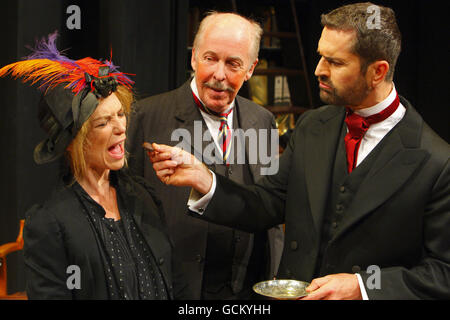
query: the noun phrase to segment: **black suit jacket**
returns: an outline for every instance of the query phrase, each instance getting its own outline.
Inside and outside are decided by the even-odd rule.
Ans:
[[[109,299],[103,261],[93,228],[87,218],[87,213],[72,188],[63,186],[57,189],[45,204],[34,206],[28,211],[24,229],[24,257],[27,282],[26,287],[27,294],[30,299]],[[117,173],[119,186],[128,211],[133,214],[133,218],[144,236],[158,264],[170,296],[172,297],[171,245],[166,230],[159,202],[152,196],[153,192],[142,178],[137,177],[132,179],[121,171]],[[67,268],[72,265],[78,266],[81,274],[81,289],[68,289],[66,282],[68,278],[73,272],[67,273]]]
[[[208,129],[194,101],[190,85],[190,79],[184,85],[170,92],[151,97],[140,101],[136,107],[136,111],[132,116],[128,131],[127,150],[130,154],[129,165],[135,174],[145,177],[150,184],[154,187],[163,204],[170,235],[174,243],[174,256],[185,278],[184,283],[174,282],[175,297],[183,299],[200,299],[203,275],[203,261],[205,254],[207,242],[208,223],[191,217],[186,214],[186,206],[191,188],[167,186],[161,183],[156,176],[152,165],[142,147],[142,143],[146,141],[169,145],[177,145],[179,141],[171,141],[172,132],[176,129],[186,129],[191,135],[193,141],[195,133],[194,121],[201,121],[203,129],[199,134]],[[270,129],[275,127],[273,115],[262,107],[244,98],[237,96],[236,101],[240,126],[244,131],[250,128],[261,129]],[[281,256],[284,235],[280,226],[269,230],[270,252],[270,268],[272,273],[276,272]],[[261,163],[248,165],[255,182],[261,177]],[[198,158],[209,142],[204,140],[201,150],[192,144],[190,152],[195,153]],[[209,167],[214,171],[214,164]]]
[[[326,246],[322,267],[327,274],[360,272],[370,299],[403,299],[450,298],[450,190],[449,145],[434,133],[405,99],[400,100],[406,108],[406,115],[383,139],[383,148],[354,196],[352,203],[345,210],[343,219],[334,235]],[[345,116],[344,107],[326,106],[304,114],[299,120],[288,147],[282,155],[278,174],[264,178],[256,185],[249,188],[241,186],[219,176],[216,191],[203,216],[207,220],[240,228],[250,231],[267,228],[275,224],[286,222],[285,246],[278,276],[311,281],[317,266],[323,221],[328,199],[336,147]],[[381,271],[381,288],[369,289],[367,285],[370,275],[366,271],[369,265],[378,265]]]

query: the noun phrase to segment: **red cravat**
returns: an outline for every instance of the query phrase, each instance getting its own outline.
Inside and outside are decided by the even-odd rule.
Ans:
[[[396,97],[392,103],[386,108],[380,112],[371,116],[367,117],[363,117],[356,114],[351,109],[347,108],[347,115],[345,121],[347,125],[348,131],[345,137],[345,142],[347,157],[347,161],[348,171],[350,174],[356,166],[359,147],[362,139],[371,124],[377,123],[382,121],[386,119],[393,114],[399,105],[399,98],[397,94]]]

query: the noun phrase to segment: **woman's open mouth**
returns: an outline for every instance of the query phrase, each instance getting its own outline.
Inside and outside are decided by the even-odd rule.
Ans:
[[[125,154],[124,147],[124,140],[121,141],[113,145],[108,148],[108,152],[111,157],[119,160],[123,158]]]

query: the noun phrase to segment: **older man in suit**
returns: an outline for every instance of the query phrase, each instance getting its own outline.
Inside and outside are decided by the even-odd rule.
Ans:
[[[365,2],[341,7],[322,17],[323,30],[318,46],[318,52],[321,56],[315,73],[319,81],[321,99],[329,105],[307,112],[300,118],[287,148],[281,157],[278,174],[261,179],[256,185],[249,187],[241,186],[218,175],[214,175],[198,162],[183,166],[179,166],[181,157],[171,159],[172,148],[156,145],[152,160],[158,176],[168,184],[191,185],[204,197],[190,206],[191,210],[202,214],[204,219],[250,231],[261,230],[282,222],[286,223],[285,245],[278,276],[311,281],[306,299],[450,299],[450,190],[449,145],[434,133],[406,99],[398,96],[392,80],[396,61],[400,51],[400,35],[392,9]]]
[[[178,188],[164,185],[158,180],[145,152],[142,147],[143,142],[158,142],[170,145],[178,144],[181,136],[185,137],[184,147],[201,159],[209,163],[209,167],[215,172],[239,183],[253,184],[261,177],[261,162],[249,163],[249,145],[243,147],[231,139],[231,130],[265,129],[268,134],[275,127],[272,114],[254,103],[237,95],[243,83],[251,77],[258,60],[259,45],[262,31],[258,24],[238,15],[213,12],[203,19],[194,41],[191,64],[196,75],[179,88],[170,92],[148,98],[139,102],[129,128],[127,149],[130,153],[129,166],[138,174],[145,177],[156,190],[162,202],[170,235],[173,241],[177,272],[183,276],[174,280],[174,294],[177,299],[246,299],[252,296],[251,287],[255,282],[275,274],[281,255],[284,235],[280,227],[257,233],[249,233],[201,221],[186,215],[186,205],[191,188]],[[229,160],[238,154],[246,159],[244,165]],[[212,153],[204,152],[213,144]],[[209,134],[212,140],[204,139]],[[268,137],[267,144],[272,140]],[[189,137],[183,136],[186,132]]]

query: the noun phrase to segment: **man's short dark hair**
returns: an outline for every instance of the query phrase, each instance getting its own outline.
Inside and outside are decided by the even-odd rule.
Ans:
[[[353,48],[353,52],[359,56],[361,60],[361,71],[365,74],[369,65],[378,60],[386,60],[389,64],[389,70],[386,76],[386,81],[392,81],[397,60],[401,50],[401,34],[397,25],[394,11],[390,8],[375,5],[369,2],[364,3],[358,3],[342,6],[326,14],[321,14],[321,22],[322,26],[332,29],[343,30],[352,30],[356,31],[356,39]],[[379,14],[379,19],[375,16]]]

